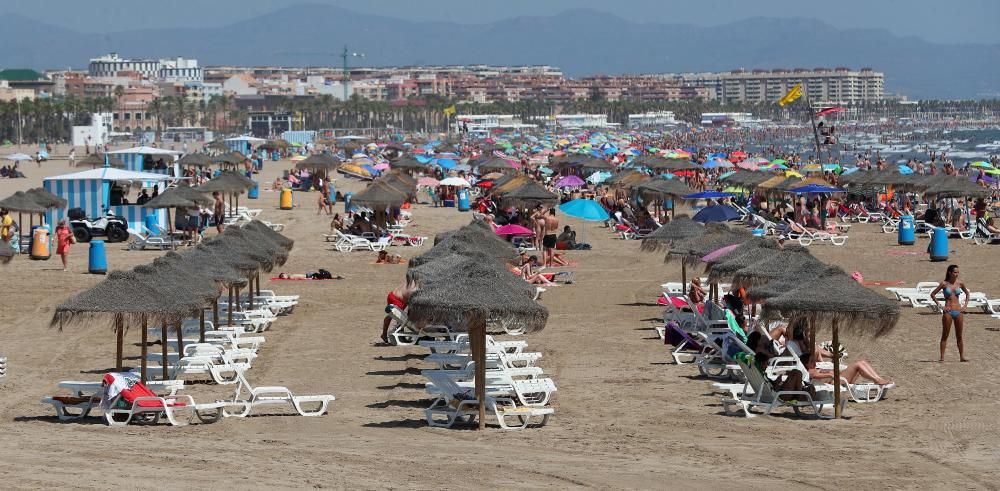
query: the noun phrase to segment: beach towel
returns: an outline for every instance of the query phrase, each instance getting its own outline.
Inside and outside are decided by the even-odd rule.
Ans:
[[[101,405],[103,409],[108,410],[111,408],[111,404],[122,392],[127,390],[139,382],[139,377],[133,373],[113,372],[109,372],[103,376],[103,395]]]

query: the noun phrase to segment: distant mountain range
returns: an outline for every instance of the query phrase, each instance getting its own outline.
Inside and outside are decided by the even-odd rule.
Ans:
[[[269,15],[216,28],[127,29],[103,34],[84,34],[13,14],[7,14],[0,34],[0,67],[60,68],[85,66],[88,59],[114,50],[126,57],[149,58],[179,56],[199,59],[200,64],[312,66],[339,66],[339,52],[345,44],[367,55],[364,60],[353,60],[351,65],[482,64],[546,64],[560,67],[570,76],[598,74],[724,71],[738,68],[871,67],[886,74],[885,91],[917,98],[1000,98],[1000,45],[936,45],[914,37],[900,37],[883,30],[863,29],[839,30],[817,20],[756,18],[716,27],[702,27],[685,24],[637,23],[592,10],[572,10],[552,17],[523,17],[475,26],[443,22],[416,22],[385,16],[365,15],[334,6],[308,4],[284,8]]]

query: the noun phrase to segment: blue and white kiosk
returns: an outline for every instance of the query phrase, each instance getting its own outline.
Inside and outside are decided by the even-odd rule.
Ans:
[[[116,156],[125,164],[125,169],[131,171],[179,176],[179,170],[175,164],[182,152],[175,151],[145,146],[107,152]]]
[[[146,209],[133,202],[140,188],[158,188],[161,193],[174,178],[163,174],[133,171],[108,167],[103,167],[75,173],[49,177],[42,180],[45,189],[67,200],[67,207],[62,209],[51,209],[46,212],[47,223],[54,224],[66,217],[69,209],[80,208],[91,218],[102,216],[108,210],[127,219],[130,233],[143,233],[142,226],[149,215],[153,217],[160,226],[167,227],[167,209]],[[125,204],[121,202],[120,196],[128,196],[133,203]]]

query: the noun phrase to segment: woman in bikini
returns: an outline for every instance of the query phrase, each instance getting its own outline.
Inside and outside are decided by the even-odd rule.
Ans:
[[[963,282],[959,281],[959,265],[951,265],[947,267],[946,277],[930,295],[938,308],[942,308],[935,295],[943,291],[944,303],[942,318],[942,333],[940,343],[940,362],[944,361],[946,346],[952,325],[954,325],[960,358],[962,362],[968,361],[964,355],[963,329],[964,325],[964,312],[969,302],[969,291]],[[960,304],[959,297],[959,289],[965,294],[964,302]]]

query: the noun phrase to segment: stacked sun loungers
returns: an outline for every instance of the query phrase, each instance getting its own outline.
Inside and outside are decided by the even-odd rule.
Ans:
[[[545,375],[537,363],[541,358],[541,353],[525,351],[527,343],[523,341],[499,341],[487,335],[485,376],[486,388],[486,414],[492,415],[502,429],[523,429],[532,424],[545,425],[555,411],[549,404],[557,389],[553,380]],[[450,428],[458,422],[472,423],[479,414],[479,401],[475,398],[474,385],[475,364],[470,353],[468,336],[462,332],[447,338],[419,341],[419,345],[432,351],[423,361],[436,365],[435,369],[422,370],[421,374],[427,379],[425,390],[436,398],[424,412],[429,426]]]
[[[271,291],[262,291],[252,299],[256,310],[247,309],[251,298],[244,295],[231,305],[224,301],[219,304],[219,326],[204,320],[204,336],[202,341],[202,321],[195,319],[184,321],[179,330],[172,326],[168,330],[165,349],[177,349],[147,354],[147,381],[140,380],[140,369],[107,374],[101,382],[67,381],[58,385],[70,394],[43,398],[42,402],[53,406],[59,420],[72,420],[92,416],[104,417],[110,426],[126,425],[131,422],[156,423],[162,417],[173,425],[187,425],[196,418],[202,422],[212,422],[222,417],[245,417],[267,405],[287,405],[301,416],[319,416],[326,413],[330,402],[335,400],[333,395],[302,396],[293,394],[288,388],[255,386],[248,380],[248,373],[258,359],[265,340],[261,333],[271,328],[279,317],[290,314],[298,302],[298,296],[280,296]],[[184,382],[200,379],[222,386],[236,386],[231,397],[204,404],[197,404],[192,396],[178,393],[189,386]],[[161,336],[162,327],[149,328],[150,338],[157,339]],[[206,317],[213,315],[208,309]],[[234,321],[228,323],[230,314]]]
[[[783,391],[775,389],[793,371],[799,371],[805,381],[809,381],[809,373],[796,353],[787,349],[769,360],[766,366],[760,368],[753,362],[754,352],[746,344],[748,334],[735,321],[731,312],[716,304],[708,302],[702,307],[695,305],[677,288],[672,288],[664,284],[664,294],[668,301],[662,324],[656,327],[662,341],[670,347],[669,352],[676,365],[695,365],[701,375],[713,381],[713,388],[724,394],[721,399],[725,414],[742,414],[748,417],[754,416],[756,409],[767,415],[780,408],[791,408],[797,413],[826,418],[822,411],[834,408],[833,386],[829,384],[816,384],[813,391]],[[842,401],[873,402],[883,399],[893,386],[861,383],[849,384],[846,379],[841,379]],[[754,319],[749,319],[747,324],[761,332],[762,342],[778,342],[770,339],[768,327]]]

